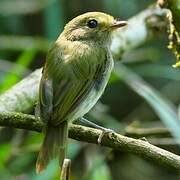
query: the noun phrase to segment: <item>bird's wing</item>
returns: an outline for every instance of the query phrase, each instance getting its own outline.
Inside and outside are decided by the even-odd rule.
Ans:
[[[38,108],[39,114],[42,120],[46,122],[49,120],[52,113],[53,105],[53,83],[52,79],[51,79],[48,77],[44,77],[44,76],[43,74],[40,82],[39,91],[39,99]]]
[[[46,121],[48,121],[54,125],[59,124],[65,120],[66,120],[67,116],[80,106],[81,104],[86,98],[89,93],[95,85],[97,76],[99,75],[103,68],[99,65],[96,65],[93,72],[87,76],[88,73],[84,74],[84,68],[81,72],[79,69],[82,69],[82,63],[80,68],[78,68],[78,64],[75,63],[76,68],[72,65],[70,68],[70,71],[66,69],[63,60],[58,59],[58,65],[53,63],[57,61],[52,61],[47,59],[47,62],[43,74],[40,85],[40,113],[42,118]],[[78,73],[72,72],[72,69],[77,69],[74,71],[78,71]],[[88,67],[87,70],[88,72],[88,68],[91,68],[92,72],[92,67]],[[53,74],[52,72],[53,69]]]
[[[46,123],[50,120],[53,112],[53,107],[54,91],[53,84],[54,84],[53,75],[51,74],[55,74],[57,70],[58,70],[56,65],[53,64],[54,60],[56,62],[57,59],[53,59],[56,58],[57,50],[55,43],[49,51],[47,57],[45,66],[43,68],[42,75],[39,87],[39,97],[38,108],[39,114],[42,120]],[[61,63],[61,59],[59,57],[59,59]]]
[[[101,67],[99,66],[97,66],[97,68],[93,75],[91,76],[87,76],[83,78],[79,79],[76,79],[74,78],[71,80],[66,79],[66,83],[65,81],[61,80],[61,82],[63,81],[63,88],[60,82],[60,86],[57,89],[55,95],[54,93],[53,113],[53,120],[52,118],[53,124],[58,124],[67,119],[68,116],[76,111],[86,111],[85,109],[81,109],[81,105],[86,99],[86,98],[95,86],[96,84],[97,73],[98,75]],[[84,114],[80,112],[78,112],[81,114]],[[83,76],[82,73],[81,76]]]

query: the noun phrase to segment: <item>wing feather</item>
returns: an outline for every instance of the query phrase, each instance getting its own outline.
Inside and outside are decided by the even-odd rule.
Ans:
[[[39,92],[39,98],[40,100],[39,104],[40,116],[43,121],[47,122],[49,120],[52,113],[53,105],[53,90],[52,79],[44,79],[44,78],[43,76],[40,83]]]
[[[76,59],[72,60],[72,63],[67,65],[62,56],[57,56],[57,51],[55,47],[54,50],[51,50],[47,59],[40,87],[40,105],[41,117],[46,120],[50,121],[53,125],[57,125],[64,121],[74,113],[79,108],[79,111],[81,111],[80,105],[86,100],[86,98],[95,86],[97,83],[99,77],[97,76],[101,76],[104,72],[104,63],[98,64],[98,61],[94,61],[94,64],[90,64],[86,61],[81,61]],[[108,57],[103,57],[106,58]]]

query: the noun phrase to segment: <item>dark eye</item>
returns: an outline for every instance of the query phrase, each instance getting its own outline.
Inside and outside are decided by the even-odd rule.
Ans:
[[[90,28],[96,28],[98,24],[98,22],[97,21],[93,19],[94,20],[90,20],[87,22],[87,26]]]

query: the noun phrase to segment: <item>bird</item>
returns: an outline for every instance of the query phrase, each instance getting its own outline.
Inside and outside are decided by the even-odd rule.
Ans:
[[[75,120],[84,116],[96,103],[103,93],[113,68],[113,58],[110,50],[111,38],[114,30],[125,26],[128,22],[119,20],[108,14],[101,12],[88,12],[76,17],[66,24],[63,31],[48,51],[45,64],[42,71],[42,76],[40,81],[39,90],[38,108],[40,119],[43,121],[44,125],[43,131],[45,135],[36,163],[36,172],[39,173],[43,171],[47,166],[50,160],[54,158],[59,158],[59,164],[61,168],[66,155],[68,134],[68,125]]]

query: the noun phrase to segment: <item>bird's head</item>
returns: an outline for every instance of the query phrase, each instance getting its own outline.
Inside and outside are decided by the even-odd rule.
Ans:
[[[62,34],[60,35],[63,36],[68,40],[75,41],[94,41],[99,43],[103,43],[109,41],[111,36],[111,33],[116,29],[124,26],[128,23],[125,21],[121,21],[107,14],[100,12],[90,12],[83,14],[73,19],[66,25]]]

